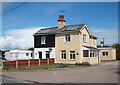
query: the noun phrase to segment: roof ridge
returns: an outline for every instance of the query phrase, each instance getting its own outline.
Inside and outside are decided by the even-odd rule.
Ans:
[[[77,24],[73,25],[68,25],[64,27],[71,26],[75,26],[86,25],[84,24]]]
[[[86,24],[76,24],[74,25],[67,25],[64,27],[73,26],[77,26],[84,25]],[[55,28],[59,28],[57,27],[50,27],[48,28],[42,28],[41,30],[51,29]]]
[[[42,30],[49,29],[58,28],[56,27],[51,27],[47,28],[42,28]]]

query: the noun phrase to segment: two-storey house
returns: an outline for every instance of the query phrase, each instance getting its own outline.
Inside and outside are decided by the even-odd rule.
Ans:
[[[49,58],[55,58],[55,63],[72,64],[85,62],[89,62],[91,64],[95,64],[99,62],[99,52],[97,48],[96,40],[97,38],[91,34],[86,24],[68,25],[66,25],[66,20],[65,22],[64,17],[63,15],[59,15],[58,23],[58,27],[47,28],[39,30],[38,32],[34,34],[34,43],[35,51],[34,49],[35,58],[47,58],[48,55],[46,54],[49,54]]]

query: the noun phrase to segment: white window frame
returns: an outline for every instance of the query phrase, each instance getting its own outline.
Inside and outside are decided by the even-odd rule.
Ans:
[[[90,54],[91,54],[93,55],[89,57],[91,58],[96,58],[97,57],[96,54],[97,51],[95,50],[90,50]]]
[[[65,42],[70,42],[71,40],[70,34],[65,34]]]
[[[104,55],[103,55],[103,51],[102,53],[102,57],[103,56],[108,56],[108,52],[104,52],[106,54]]]
[[[41,44],[46,44],[46,36],[41,36]]]
[[[61,52],[61,60],[66,60],[66,52],[67,51],[63,50]]]
[[[74,60],[75,60],[74,58],[74,54],[76,57],[75,52],[76,51],[71,51],[69,52],[70,60]],[[71,59],[71,55],[72,55],[72,59]],[[73,52],[75,53],[70,53]]]
[[[83,36],[83,42],[87,42],[87,37],[84,33]]]

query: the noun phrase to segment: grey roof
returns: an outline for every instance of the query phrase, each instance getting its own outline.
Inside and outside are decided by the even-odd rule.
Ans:
[[[60,33],[67,32],[80,31],[85,24],[80,24],[76,25],[69,25],[62,28],[55,27],[49,28],[45,28],[40,30],[33,35],[35,36],[36,35],[40,35],[53,34]]]

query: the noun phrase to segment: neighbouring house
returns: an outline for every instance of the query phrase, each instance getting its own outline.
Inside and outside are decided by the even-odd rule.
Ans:
[[[101,61],[105,61],[112,60],[116,60],[116,49],[111,47],[102,47],[98,48],[100,51],[100,53]]]
[[[34,34],[34,58],[37,59],[55,58],[55,63],[72,64],[85,62],[89,62],[91,64],[96,64],[96,63],[100,62],[99,54],[99,50],[97,49],[97,45],[96,43],[97,37],[93,36],[90,32],[86,24],[68,25],[66,25],[66,20],[64,19],[64,15],[59,15],[58,23],[58,27],[45,28],[40,30]]]
[[[0,51],[0,59],[5,60],[5,56],[4,55],[5,51],[1,50]]]
[[[12,61],[17,60],[33,59],[32,55],[32,51],[28,50],[11,50],[6,52],[5,51],[5,55],[4,53],[6,60]]]
[[[0,50],[0,59],[2,59],[2,50]]]

